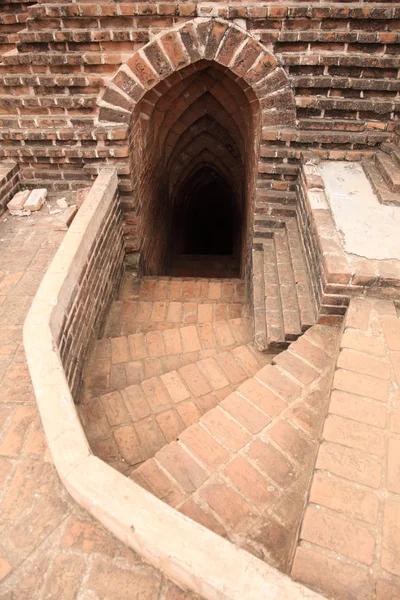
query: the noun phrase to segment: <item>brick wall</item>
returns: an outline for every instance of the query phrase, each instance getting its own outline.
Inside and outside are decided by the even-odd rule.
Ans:
[[[91,342],[96,339],[102,325],[110,303],[119,284],[123,267],[124,249],[122,235],[121,215],[118,202],[117,179],[114,171],[104,170],[97,178],[82,207],[82,222],[79,214],[69,231],[70,236],[66,236],[65,245],[61,247],[65,252],[66,247],[74,249],[76,237],[81,236],[80,245],[76,248],[77,262],[69,269],[70,275],[65,284],[58,302],[59,310],[53,317],[54,336],[56,340],[64,369],[75,401],[79,399],[78,392],[87,352]]]
[[[267,48],[283,68],[283,88],[262,104],[271,108],[270,119],[263,119],[259,160],[256,204],[295,191],[300,153],[311,148],[322,157],[354,160],[370,154],[381,141],[391,139],[399,111],[399,35],[400,9],[395,3],[381,4],[331,2],[326,5],[293,1],[289,5],[258,3],[247,6],[233,3],[207,5],[199,3],[142,4],[118,2],[53,3],[43,1],[30,6],[25,30],[16,33],[18,50],[4,55],[0,71],[3,78],[0,90],[1,158],[17,160],[21,163],[21,177],[26,184],[35,185],[38,178],[44,185],[60,190],[79,187],[94,178],[104,164],[113,164],[118,171],[128,250],[135,250],[140,242],[140,232],[138,199],[134,197],[136,172],[133,157],[135,138],[130,125],[125,118],[118,122],[99,111],[98,100],[122,64],[129,62],[136,51],[143,47],[159,33],[197,17],[220,17],[230,22],[235,20]],[[294,91],[294,106],[292,111],[290,88]],[[0,32],[6,27],[4,20],[0,24]],[[173,62],[172,54],[168,59],[169,67]]]
[[[20,184],[19,168],[16,162],[0,162],[0,215],[5,209],[8,203],[12,198],[19,190]]]

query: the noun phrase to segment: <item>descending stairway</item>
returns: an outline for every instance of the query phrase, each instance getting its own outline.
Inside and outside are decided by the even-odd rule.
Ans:
[[[260,350],[286,347],[289,342],[297,339],[299,335],[315,323],[316,315],[308,280],[306,263],[302,253],[295,209],[271,202],[255,214],[253,255],[255,343]]]
[[[263,366],[271,362],[274,354],[262,354],[255,349],[252,343],[253,332],[250,319],[246,316],[245,291],[243,281],[175,278],[145,278],[138,280],[127,273],[122,284],[118,298],[112,305],[102,338],[97,341],[91,355],[87,360],[84,378],[84,392],[78,409],[94,453],[125,473],[152,456],[205,413],[226,398],[239,385]]]
[[[383,204],[400,206],[400,149],[397,145],[389,143],[383,143],[380,150],[375,153],[374,160],[367,160],[363,162],[364,169],[379,200]]]
[[[190,255],[184,254],[174,258],[171,265],[167,270],[167,274],[176,277],[183,277],[187,276],[204,277],[210,278],[215,277],[234,278],[239,276],[239,261],[230,255]]]
[[[77,408],[93,453],[180,511],[286,572],[290,569],[327,403],[331,369],[338,331],[333,328],[314,325],[285,352],[259,352],[254,348],[252,323],[247,314],[243,281],[175,278],[151,278],[137,279],[128,273],[123,280],[118,297],[111,309],[104,336],[98,340],[86,363],[83,398]],[[276,277],[282,289],[302,280],[298,275],[304,265],[294,260],[293,280],[283,276],[297,238],[293,224],[282,221],[291,214],[272,212],[258,217],[256,238],[265,253],[264,264],[268,265],[268,242],[276,255]],[[309,324],[299,302],[301,287],[290,295],[281,291],[279,297],[283,311],[298,318],[281,320],[281,335],[294,338]],[[228,317],[234,305],[241,305],[241,316]],[[139,312],[147,315],[148,322],[135,320]],[[188,313],[183,309],[186,302],[193,307]],[[173,303],[181,305],[178,311],[170,310]]]

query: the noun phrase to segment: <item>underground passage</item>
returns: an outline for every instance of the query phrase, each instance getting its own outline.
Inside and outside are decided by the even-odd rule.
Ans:
[[[227,69],[209,61],[201,61],[172,75],[146,94],[134,112],[133,139],[138,141],[133,149],[138,175],[136,189],[141,231],[141,267],[144,275],[162,275],[232,277],[245,276],[249,221],[255,161],[254,153],[257,124],[249,100],[244,91],[246,85]]]

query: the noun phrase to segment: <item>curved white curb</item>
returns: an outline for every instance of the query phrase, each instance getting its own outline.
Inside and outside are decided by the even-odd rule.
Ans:
[[[118,538],[180,585],[188,588],[210,600],[292,600],[297,599],[322,600],[320,596],[173,509],[93,455],[81,425],[58,352],[57,343],[68,306],[88,257],[88,253],[117,188],[117,175],[114,169],[103,169],[99,175],[43,279],[24,324],[24,344],[31,377],[48,444],[59,476],[71,495]]]

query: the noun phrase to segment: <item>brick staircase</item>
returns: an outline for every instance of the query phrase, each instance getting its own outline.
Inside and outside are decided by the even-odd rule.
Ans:
[[[383,143],[380,150],[375,153],[374,160],[367,160],[363,162],[364,169],[379,200],[383,204],[400,206],[400,148],[396,145],[392,143]]]
[[[259,350],[286,347],[288,343],[297,339],[299,335],[315,323],[316,317],[314,305],[308,281],[308,276],[296,219],[296,209],[288,205],[287,194],[285,192],[285,205],[273,202],[268,195],[268,204],[264,207],[258,207],[255,217],[254,228],[253,261],[254,295],[255,342]]]
[[[143,486],[171,506],[280,569],[289,573],[328,399],[330,376],[338,330],[315,324],[285,352],[260,353],[254,346],[252,325],[248,315],[243,281],[175,278],[135,278],[129,274],[124,277],[117,300],[112,305],[102,338],[97,341],[87,363],[84,379],[84,391],[78,411],[93,453]],[[278,235],[291,236],[292,228],[278,224]]]
[[[102,338],[97,341],[86,366],[83,397],[79,410],[89,439],[95,452],[121,471],[126,472],[178,436],[180,432],[221,401],[262,366],[271,362],[273,355],[259,353],[251,343],[253,336],[251,322],[247,315],[244,284],[242,280],[218,280],[175,278],[149,278],[137,279],[128,273],[123,280],[118,297],[111,306]]]

